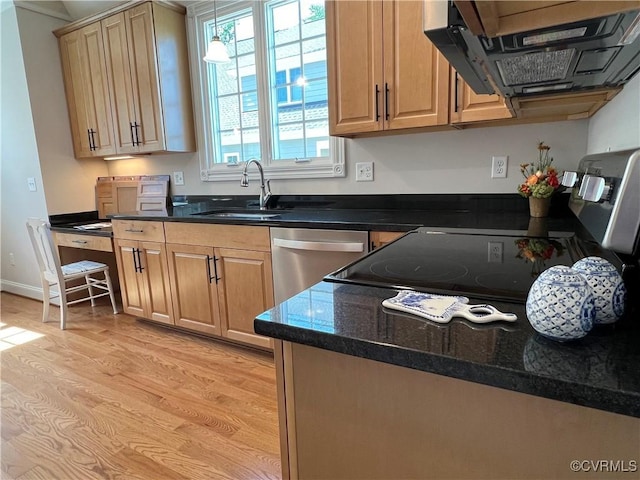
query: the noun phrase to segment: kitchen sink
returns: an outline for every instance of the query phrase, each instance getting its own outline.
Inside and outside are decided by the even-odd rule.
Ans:
[[[264,220],[272,218],[279,217],[280,213],[270,213],[267,211],[229,211],[213,210],[191,214],[195,216],[205,216],[213,218],[241,219],[248,220]]]

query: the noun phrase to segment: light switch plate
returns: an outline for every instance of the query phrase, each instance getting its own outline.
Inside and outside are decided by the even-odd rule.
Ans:
[[[177,172],[173,172],[174,184],[174,185],[179,186],[185,185],[184,184],[184,177],[183,172],[179,171],[175,171]]]
[[[28,177],[27,179],[28,189],[29,191],[34,192],[37,190],[35,177]]]

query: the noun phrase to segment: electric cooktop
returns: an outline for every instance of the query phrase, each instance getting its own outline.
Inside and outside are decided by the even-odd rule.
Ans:
[[[325,277],[327,281],[402,289],[408,289],[436,293],[461,295],[505,301],[525,302],[529,290],[534,281],[543,270],[554,265],[570,265],[584,256],[574,236],[553,238],[482,235],[433,232],[420,228],[407,234],[394,242],[374,251],[365,257]]]

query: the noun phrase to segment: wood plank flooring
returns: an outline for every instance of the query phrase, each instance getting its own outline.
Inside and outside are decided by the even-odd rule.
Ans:
[[[23,480],[120,479],[124,480],[203,479],[280,479],[280,465],[274,364],[269,355],[215,341],[166,330],[124,314],[114,315],[106,303],[92,309],[88,303],[71,306],[67,330],[59,330],[58,309],[52,306],[50,323],[41,323],[42,303],[2,292],[0,299],[1,419],[1,479]]]

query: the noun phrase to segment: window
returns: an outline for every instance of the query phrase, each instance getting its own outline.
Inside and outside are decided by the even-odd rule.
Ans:
[[[261,161],[270,178],[310,178],[344,176],[344,140],[328,136],[328,102],[324,0],[269,0],[265,2],[243,1],[217,5],[217,32],[214,32],[213,2],[203,2],[189,7],[189,34],[202,180],[239,180],[239,163],[255,158]],[[208,64],[202,61],[208,42],[216,33],[226,45],[231,60],[225,64]]]

